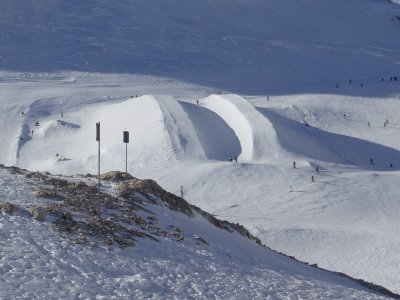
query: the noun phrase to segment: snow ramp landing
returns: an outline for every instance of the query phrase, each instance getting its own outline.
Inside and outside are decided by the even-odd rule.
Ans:
[[[211,159],[222,160],[226,160],[230,154],[239,154],[241,150],[239,141],[231,128],[215,113],[200,106],[186,102],[176,101],[173,97],[165,96],[156,96],[155,98],[162,112],[164,125],[169,135],[173,152],[177,159],[181,161],[186,160]]]
[[[213,111],[221,117],[232,128],[239,139],[242,151],[239,157],[241,161],[251,161],[272,163],[288,158],[286,151],[280,145],[274,128],[269,120],[256,110],[254,106],[240,96],[234,95],[211,95],[202,101],[207,108]]]

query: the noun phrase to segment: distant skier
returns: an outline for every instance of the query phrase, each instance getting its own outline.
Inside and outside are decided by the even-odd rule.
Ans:
[[[311,179],[312,180],[310,181],[315,182],[314,176],[312,174]]]
[[[390,163],[390,168],[393,168],[394,167],[392,163]]]
[[[385,123],[384,121],[383,126],[386,127],[386,122]]]
[[[368,127],[370,127],[370,122],[366,123],[368,124]]]
[[[352,80],[350,78],[349,82],[350,86],[352,84]]]
[[[296,163],[297,162],[293,161],[293,168],[296,169]]]
[[[318,175],[319,173],[319,167],[317,166],[315,170]]]
[[[384,77],[382,77],[381,80],[382,83],[384,81]]]
[[[59,157],[59,155],[60,154],[56,153],[56,157]]]
[[[63,118],[63,112],[61,112],[61,118]]]
[[[269,96],[267,96],[267,101],[269,101]]]
[[[233,161],[232,156],[229,156],[229,161],[232,162]]]
[[[348,118],[347,117],[345,113],[343,115],[344,119]]]
[[[39,121],[36,121],[35,126],[37,127],[41,126],[40,125]]]
[[[360,84],[361,88],[363,87],[363,83]]]
[[[339,88],[339,84],[336,84],[336,88]]]
[[[199,105],[199,102],[197,98],[196,101],[197,105]]]
[[[26,114],[22,111],[21,114],[24,115]]]
[[[371,157],[370,159],[370,164],[373,165],[374,163],[374,161]]]
[[[31,131],[31,135],[33,135],[34,131],[32,129]]]

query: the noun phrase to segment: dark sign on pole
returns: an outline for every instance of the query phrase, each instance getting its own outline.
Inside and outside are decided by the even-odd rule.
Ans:
[[[97,123],[96,124],[96,141],[100,141],[100,122],[99,122]]]
[[[129,132],[127,131],[123,131],[123,143],[129,143]]]
[[[126,166],[125,164],[126,168],[125,171],[127,174],[127,145],[129,142],[129,132],[127,131],[123,131],[123,143],[127,144],[126,145]]]

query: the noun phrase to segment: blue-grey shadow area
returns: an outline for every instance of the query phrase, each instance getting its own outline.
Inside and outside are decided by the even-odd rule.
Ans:
[[[351,5],[342,10],[339,17],[329,11],[330,7],[337,8],[334,2],[313,2],[313,13],[302,17],[305,13],[303,1],[276,0],[272,1],[188,0],[183,4],[182,0],[121,0],[117,1],[101,0],[84,1],[80,0],[37,0],[33,1],[13,0],[1,0],[0,5],[0,70],[23,72],[54,72],[67,70],[85,72],[114,73],[153,75],[197,84],[215,89],[239,94],[326,93],[364,95],[382,95],[388,92],[381,86],[368,90],[368,86],[379,81],[382,75],[388,76],[400,71],[396,64],[400,59],[400,47],[397,41],[399,31],[395,25],[381,21],[400,13],[400,8],[385,1],[370,4],[381,18],[363,18],[355,20],[354,15],[359,16],[358,5]],[[384,37],[372,30],[363,30],[370,27],[384,29]],[[353,86],[345,88],[343,82],[353,79]],[[361,28],[368,37],[359,34]],[[360,82],[364,82],[365,88],[359,88]],[[335,90],[336,83],[340,83],[340,88]]]
[[[241,145],[239,140],[235,134],[232,128],[228,126],[224,120],[217,114],[201,106],[185,102],[180,102],[181,105],[191,121],[193,125],[199,140],[208,159],[212,159],[226,161],[230,156],[234,157],[239,155],[241,152]]]
[[[67,128],[76,129],[80,128],[80,125],[78,124],[73,123],[62,120],[57,120],[57,124],[58,126],[62,126]]]
[[[271,121],[276,131],[280,143],[287,150],[311,159],[325,162],[355,166],[368,170],[389,171],[400,170],[400,152],[396,149],[368,141],[344,135],[327,132],[311,126],[306,126],[302,123],[286,118],[269,109],[261,108],[257,108],[263,115]],[[371,158],[373,159],[373,164],[369,163]],[[394,167],[389,167],[391,163]]]

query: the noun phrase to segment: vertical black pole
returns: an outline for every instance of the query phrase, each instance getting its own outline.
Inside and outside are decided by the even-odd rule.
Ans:
[[[100,122],[99,122],[97,123],[96,124],[96,141],[98,141],[98,218],[100,219],[101,216],[100,211]]]
[[[129,142],[129,132],[127,131],[123,131],[123,143],[127,144],[126,145],[126,174],[127,172],[127,145]]]

